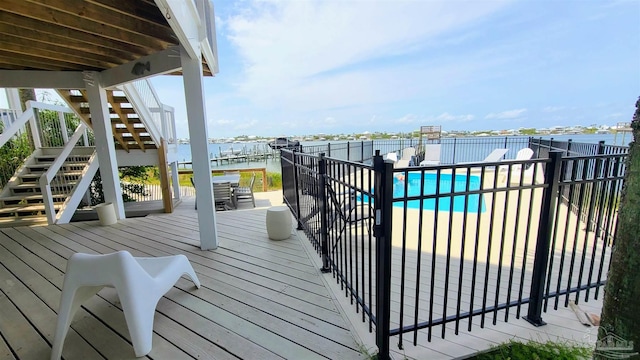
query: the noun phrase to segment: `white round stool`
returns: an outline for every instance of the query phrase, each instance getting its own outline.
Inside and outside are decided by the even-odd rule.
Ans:
[[[284,240],[290,237],[292,230],[292,222],[290,210],[287,206],[276,206],[268,209],[266,217],[266,226],[269,239],[274,240]]]

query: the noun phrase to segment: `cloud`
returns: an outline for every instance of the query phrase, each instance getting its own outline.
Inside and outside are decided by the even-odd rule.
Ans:
[[[524,109],[519,109],[509,110],[497,113],[491,113],[485,116],[485,119],[496,119],[500,120],[515,119],[522,117],[523,114],[527,112],[527,108],[522,108]]]
[[[418,118],[416,115],[412,114],[407,114],[400,118],[393,120],[394,123],[401,124],[411,124],[416,123],[418,122]]]
[[[435,88],[448,75],[455,84],[456,68],[452,65],[450,70],[442,63],[433,69],[445,67],[442,72],[430,71],[423,58],[420,65],[403,62],[404,55],[422,51],[440,37],[478,21],[502,8],[505,2],[469,2],[463,9],[455,2],[427,2],[411,1],[389,2],[353,1],[345,2],[301,1],[274,2],[270,1],[249,2],[244,9],[226,19],[224,23],[228,40],[240,56],[243,70],[236,85],[238,91],[256,104],[273,108],[304,109],[312,102],[318,107],[335,107],[395,101],[430,84]],[[406,86],[407,80],[419,77],[412,86]]]
[[[465,122],[472,121],[475,117],[476,116],[470,114],[462,115],[453,115],[446,112],[434,118],[436,119],[435,120],[446,122]]]
[[[565,109],[565,107],[563,106],[547,106],[542,109],[542,111],[547,113],[560,111]]]

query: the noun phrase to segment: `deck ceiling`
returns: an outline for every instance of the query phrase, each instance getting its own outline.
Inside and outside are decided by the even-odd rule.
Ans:
[[[153,54],[179,44],[178,38],[166,20],[163,13],[153,0],[1,0],[0,5],[0,70],[92,71],[101,71],[134,61],[141,57]],[[204,67],[204,75],[212,75],[205,62]]]

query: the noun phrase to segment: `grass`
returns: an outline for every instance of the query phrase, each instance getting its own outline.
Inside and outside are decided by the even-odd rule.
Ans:
[[[484,353],[478,354],[467,359],[472,360],[564,360],[591,359],[593,354],[593,348],[569,342],[553,342],[555,341],[543,342],[529,341],[525,343],[513,340],[509,342],[499,345]]]

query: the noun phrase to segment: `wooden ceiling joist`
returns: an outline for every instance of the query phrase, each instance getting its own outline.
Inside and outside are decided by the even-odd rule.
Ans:
[[[43,47],[47,46],[58,52],[63,51],[91,59],[100,59],[112,64],[120,64],[123,58],[129,61],[134,60],[133,55],[128,52],[100,46],[70,38],[43,32],[32,29],[20,27],[6,23],[0,22],[0,33],[6,34],[8,42],[10,42],[11,37],[22,39],[23,43],[30,47]]]
[[[154,0],[0,0],[0,70],[35,70],[69,72],[95,71],[102,72],[124,66],[126,72],[132,71],[128,68],[138,61],[163,60],[158,54],[166,55],[166,51],[179,47],[178,37],[165,17],[167,10],[160,9]],[[153,69],[161,69],[158,73],[180,74],[179,68],[172,64],[158,67],[157,62]],[[203,58],[203,75],[211,75],[209,68]],[[121,74],[117,79],[131,81]],[[27,81],[25,87],[29,87],[32,82]],[[7,81],[0,85],[7,86]]]

